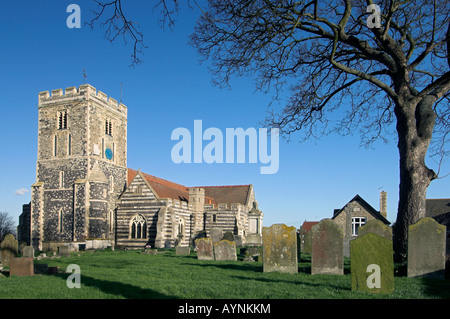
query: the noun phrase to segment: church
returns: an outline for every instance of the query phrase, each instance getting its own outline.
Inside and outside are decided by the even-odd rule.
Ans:
[[[167,248],[192,245],[194,238],[208,236],[213,228],[233,233],[236,239],[244,245],[261,245],[263,213],[259,210],[252,184],[225,186],[202,186],[188,187],[127,167],[127,107],[87,83],[77,87],[40,92],[38,98],[38,150],[36,168],[36,181],[31,188],[31,203],[23,205],[23,212],[19,219],[18,239],[40,250],[56,250],[60,246],[68,246],[74,251],[85,249],[102,249],[108,247],[119,247],[131,249],[154,248]]]

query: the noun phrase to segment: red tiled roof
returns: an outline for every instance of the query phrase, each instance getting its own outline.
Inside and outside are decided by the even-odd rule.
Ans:
[[[250,185],[235,185],[233,186],[201,186],[201,188],[205,188],[205,204],[214,204],[216,207],[218,203],[225,203],[229,204],[234,203],[238,203],[245,204],[250,189]],[[158,177],[141,172],[142,175],[147,181],[160,198],[169,198],[189,202],[189,187],[166,180]],[[127,181],[127,187],[136,176],[138,171],[128,168]]]
[[[309,232],[307,231],[311,230],[312,226],[313,226],[319,223],[318,221],[306,221],[302,224],[301,228],[304,229],[304,233]]]

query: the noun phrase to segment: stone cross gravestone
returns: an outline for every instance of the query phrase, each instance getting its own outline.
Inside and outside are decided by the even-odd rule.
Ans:
[[[2,263],[3,267],[9,267],[10,260],[18,255],[18,242],[12,234],[7,234],[1,244]]]
[[[31,246],[25,246],[23,249],[23,257],[29,257],[34,258],[34,248]]]
[[[276,272],[297,273],[298,271],[297,244],[296,227],[289,227],[284,224],[275,224],[270,227],[263,227],[263,231],[262,235],[263,241],[263,272],[271,272],[278,271]]]
[[[393,251],[392,241],[378,235],[372,233],[368,233],[351,241],[350,242],[351,281],[352,286],[352,290],[375,293],[392,293],[394,290],[394,274]]]
[[[237,259],[236,246],[235,242],[229,241],[225,239],[222,240],[214,244],[214,250],[215,260],[220,261],[228,260],[232,260],[236,261]]]
[[[445,261],[446,239],[446,226],[440,224],[430,217],[426,217],[421,219],[416,223],[408,227],[408,242],[407,265],[407,276],[410,277],[425,276],[440,279],[445,279]]]
[[[10,260],[10,266],[9,264],[10,272],[10,276],[32,276],[34,275],[34,271],[33,258],[31,257],[25,257],[15,258],[15,257]]]
[[[214,260],[213,244],[211,238],[200,238],[195,240],[195,242],[197,257],[200,260]]]
[[[312,236],[311,268],[311,275],[320,274],[328,274],[343,275],[343,267],[344,263],[343,252],[343,231],[341,226],[337,224],[334,220],[328,218],[322,220],[311,228]]]
[[[368,221],[365,225],[361,226],[358,230],[358,235],[361,236],[367,233],[373,233],[383,237],[389,240],[392,240],[392,228],[388,226],[379,220],[375,219],[373,219]]]

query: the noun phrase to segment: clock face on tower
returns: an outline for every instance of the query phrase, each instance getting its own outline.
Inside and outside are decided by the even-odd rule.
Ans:
[[[108,147],[105,151],[105,155],[108,160],[111,160],[113,156],[113,153],[111,149],[109,148]]]

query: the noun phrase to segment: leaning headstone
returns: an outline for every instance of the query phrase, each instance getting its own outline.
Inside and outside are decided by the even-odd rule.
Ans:
[[[233,242],[229,241],[225,239],[222,240],[214,244],[214,250],[215,260],[220,261],[232,260],[237,261],[236,244]]]
[[[29,257],[22,257],[18,258],[14,258],[10,259],[10,265],[9,263],[10,272],[10,276],[32,276],[34,275],[34,271],[33,258]]]
[[[7,234],[1,244],[2,263],[3,267],[9,267],[10,260],[18,255],[18,243],[14,236],[11,234]]]
[[[392,293],[394,289],[394,274],[393,251],[392,241],[378,235],[372,233],[368,233],[351,241],[350,242],[351,283],[352,290],[375,293]]]
[[[311,275],[320,274],[326,274],[343,275],[343,267],[344,263],[343,254],[343,231],[341,226],[337,224],[334,220],[328,218],[322,220],[311,228],[312,236],[311,270]]]
[[[296,231],[296,227],[289,227],[284,224],[275,224],[270,227],[263,227],[263,232],[262,236],[263,240],[263,272],[271,272],[278,271],[276,272],[297,273],[298,271],[297,246]]]
[[[213,246],[211,238],[200,238],[195,240],[196,249],[197,257],[200,260],[214,260],[214,257]]]
[[[25,246],[23,249],[23,257],[29,257],[34,258],[34,248],[31,246]]]
[[[361,226],[358,230],[358,235],[361,236],[366,234],[367,233],[373,233],[383,237],[389,240],[392,240],[392,228],[388,226],[379,220],[375,219],[370,219],[365,225]]]
[[[407,277],[414,277],[423,276],[441,279],[445,279],[445,260],[446,238],[446,226],[440,224],[432,218],[427,217],[421,219],[413,225],[409,225],[408,232]]]
[[[223,233],[222,229],[218,228],[212,228],[210,231],[210,236],[212,240],[213,244],[214,244],[220,241],[223,237]]]
[[[187,256],[185,255],[190,255],[190,247],[186,246],[187,247],[176,247],[176,255]]]

